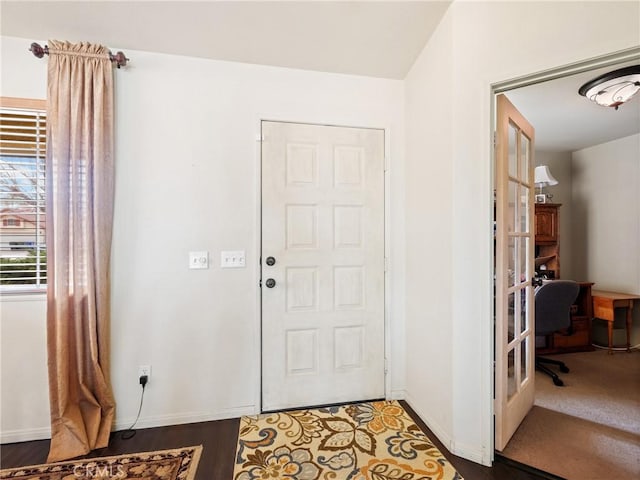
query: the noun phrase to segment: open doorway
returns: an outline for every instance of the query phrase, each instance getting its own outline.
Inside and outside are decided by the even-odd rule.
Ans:
[[[640,102],[639,97],[615,110],[595,105],[577,93],[581,85],[605,72],[640,63],[640,49],[634,49],[496,86],[493,93],[504,93],[520,112],[531,122],[536,132],[535,165],[547,165],[559,183],[543,192],[553,196],[550,203],[561,205],[558,226],[561,266],[556,277],[592,283],[595,288],[640,294],[640,258],[636,252],[640,251]],[[620,380],[619,373],[640,370],[640,353],[608,355],[592,346],[607,344],[605,323],[588,318],[584,325],[589,335],[572,345],[571,334],[562,336],[557,343],[565,347],[561,355],[570,358],[571,373],[565,376],[566,387],[555,387],[549,377],[537,375],[536,393],[541,389],[545,396],[544,407],[534,403],[530,421],[525,420],[503,452],[506,456],[557,474],[563,474],[552,465],[566,463],[567,454],[551,446],[554,435],[546,435],[543,440],[547,449],[535,451],[536,444],[523,429],[530,422],[540,431],[543,418],[535,415],[541,409],[553,421],[556,433],[560,427],[558,421],[565,416],[575,416],[586,429],[602,426],[613,438],[608,447],[618,451],[609,456],[593,444],[594,434],[587,443],[584,436],[573,435],[579,445],[571,454],[584,464],[588,445],[599,451],[593,455],[610,478],[613,468],[624,468],[615,457],[634,458],[632,445],[640,440],[640,425],[623,424],[609,414],[620,410],[615,402],[639,406],[637,385],[618,395],[603,393],[605,383],[614,375],[623,390],[625,379]],[[566,404],[573,402],[570,395],[591,369],[597,375],[591,396],[601,403],[589,405],[589,394],[580,393],[585,399],[577,413],[566,412]],[[635,307],[631,345],[640,343],[640,309]],[[614,343],[622,343],[625,331],[614,329]],[[554,412],[548,403],[553,396],[563,406]],[[519,456],[509,450],[514,442],[526,453]],[[593,367],[586,367],[587,359],[596,358]],[[615,403],[602,404],[604,398]],[[588,478],[574,474],[571,478]],[[558,455],[559,462],[554,461],[553,455]]]

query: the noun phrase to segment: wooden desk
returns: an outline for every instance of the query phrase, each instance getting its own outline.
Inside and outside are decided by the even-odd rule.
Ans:
[[[632,323],[632,313],[634,300],[640,300],[640,295],[633,295],[621,293],[593,290],[592,292],[594,317],[608,321],[608,345],[609,349],[608,353],[612,355],[612,346],[613,326],[616,308],[626,308],[626,349],[630,352],[630,339]]]

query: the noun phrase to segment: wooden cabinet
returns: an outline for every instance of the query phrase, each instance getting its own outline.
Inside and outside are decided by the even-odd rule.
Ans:
[[[559,209],[562,204],[545,204],[535,203],[535,246],[536,270],[543,273],[541,267],[546,268],[546,276],[557,279],[560,278],[560,246],[559,223]]]
[[[593,282],[579,282],[580,288],[578,296],[571,310],[571,323],[570,327],[547,337],[545,346],[536,348],[536,354],[543,354],[585,351],[593,350],[591,338],[591,323],[593,316],[593,303],[591,289]],[[535,204],[535,244],[536,270],[542,275],[552,279],[560,279],[560,246],[559,223],[559,209],[562,204]],[[543,264],[547,270],[539,269]]]
[[[536,244],[554,244],[558,242],[558,209],[561,204],[535,204],[535,238]]]

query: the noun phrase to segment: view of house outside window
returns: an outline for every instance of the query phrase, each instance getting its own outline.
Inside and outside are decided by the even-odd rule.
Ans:
[[[42,101],[42,108],[34,108],[32,100],[30,108],[20,108],[16,98],[7,108],[7,99],[2,99],[0,110],[0,292],[9,293],[46,290],[46,231],[45,202],[46,111]]]

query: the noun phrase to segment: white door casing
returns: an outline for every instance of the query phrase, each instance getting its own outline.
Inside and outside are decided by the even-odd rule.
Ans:
[[[266,411],[384,397],[384,131],[380,130],[262,121],[262,292],[262,410]]]
[[[533,169],[534,129],[509,101],[505,95],[497,95],[496,153],[496,312],[495,347],[496,364],[495,379],[495,449],[502,451],[517,428],[533,405],[535,389],[535,331],[533,287],[532,283],[534,256],[534,184]]]

